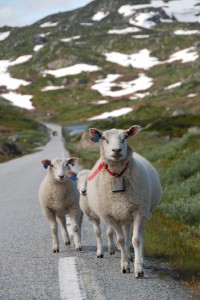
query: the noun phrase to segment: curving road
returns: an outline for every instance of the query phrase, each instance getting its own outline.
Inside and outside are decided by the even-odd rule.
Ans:
[[[92,300],[126,300],[147,300],[153,300],[160,299],[165,300],[194,299],[178,280],[173,279],[173,274],[168,267],[155,260],[147,260],[145,267],[145,278],[137,280],[133,278],[133,265],[130,274],[120,274],[120,255],[117,251],[115,256],[110,256],[106,250],[104,259],[97,259],[95,253],[95,240],[91,226],[85,218],[83,223],[82,238],[84,249],[83,253],[77,253],[72,246],[67,248],[60,239],[60,253],[54,255],[51,251],[51,239],[49,226],[42,214],[38,201],[38,187],[46,172],[39,161],[45,158],[51,158],[64,155],[69,156],[63,146],[60,127],[55,125],[49,125],[52,130],[57,130],[59,134],[51,138],[50,142],[41,150],[30,155],[4,163],[0,165],[0,272],[0,300],[7,300]],[[104,243],[106,247],[106,240],[104,226],[102,226]]]

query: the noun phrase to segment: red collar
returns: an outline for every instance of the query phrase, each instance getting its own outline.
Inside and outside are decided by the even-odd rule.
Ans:
[[[105,165],[105,170],[112,176],[116,177],[120,177],[126,170],[128,165],[128,161],[126,164],[125,168],[119,173],[112,172],[108,167],[108,165],[103,162],[101,162],[97,168],[88,178],[89,181],[91,181],[101,170]]]
[[[113,172],[109,169],[107,164],[105,164],[105,168],[108,173],[112,176],[116,177],[120,177],[126,170],[128,165],[128,163],[127,161],[125,168],[119,173],[117,173]]]

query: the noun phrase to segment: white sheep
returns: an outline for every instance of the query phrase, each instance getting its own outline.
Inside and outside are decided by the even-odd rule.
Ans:
[[[89,205],[87,197],[87,184],[88,178],[91,172],[91,170],[83,170],[79,172],[75,172],[71,170],[70,170],[68,171],[67,172],[68,176],[73,180],[77,180],[77,187],[80,193],[80,207],[83,213],[87,216],[91,223],[93,227],[95,235],[97,246],[97,258],[103,258],[104,254],[103,243],[102,244],[101,234],[100,221],[99,217],[95,214]],[[108,249],[110,255],[114,255],[115,251],[114,238],[114,231],[112,227],[108,225],[107,229]],[[125,237],[125,242],[126,240],[125,246],[128,253],[128,257],[130,261],[133,261],[133,258],[130,252],[130,226],[131,225],[127,224],[123,226],[123,230]]]
[[[128,137],[136,135],[140,129],[140,126],[136,125],[131,127],[127,130],[113,129],[103,132],[95,128],[90,128],[89,131],[93,141],[96,142],[100,141],[100,158],[96,163],[89,178],[87,186],[87,194],[88,202],[94,212],[106,223],[110,225],[114,228],[121,251],[121,272],[126,273],[130,271],[128,258],[124,240],[124,236],[122,228],[122,224],[133,223],[133,231],[132,242],[135,254],[134,272],[135,278],[143,277],[144,273],[143,268],[144,256],[143,252],[144,244],[144,227],[146,219],[150,218],[152,212],[161,200],[161,184],[157,173],[155,169],[148,161],[138,154],[134,153],[132,149],[127,142]]]
[[[62,235],[65,245],[70,245],[70,240],[66,225],[66,220],[65,215],[69,213],[70,215],[70,219],[73,232],[75,249],[82,252],[81,237],[81,233],[82,213],[79,204],[79,192],[74,182],[70,180],[66,173],[70,169],[70,165],[74,165],[78,160],[78,158],[70,157],[72,158],[55,158],[52,160],[45,159],[41,161],[43,165],[47,170],[48,168],[47,173],[42,182],[39,189],[39,199],[42,210],[48,221],[51,229],[52,239],[52,248],[54,253],[59,251],[58,227],[57,222],[58,221],[60,225]]]

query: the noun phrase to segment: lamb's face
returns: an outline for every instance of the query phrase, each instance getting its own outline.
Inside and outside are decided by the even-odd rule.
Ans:
[[[91,128],[89,131],[93,141],[96,142],[100,141],[100,145],[101,155],[108,161],[118,162],[126,158],[127,154],[127,149],[128,145],[127,138],[134,135],[139,131],[140,127],[140,126],[136,125],[131,127],[127,130],[115,129],[108,130],[104,132],[102,132],[99,130],[95,128]]]
[[[67,159],[62,159],[56,158],[58,159],[53,159],[49,168],[49,172],[54,179],[58,181],[62,182],[66,181],[66,177],[67,177],[66,173],[70,168],[69,164]]]
[[[85,195],[87,194],[87,180],[90,173],[90,171],[88,170],[82,170],[84,171],[80,171],[77,175],[77,187],[80,193],[80,194]]]
[[[78,158],[55,158],[52,160],[43,160],[42,163],[45,168],[48,168],[48,176],[49,176],[54,180],[60,182],[65,182],[67,177],[67,171],[70,170],[70,165],[74,165],[77,160],[78,162]]]

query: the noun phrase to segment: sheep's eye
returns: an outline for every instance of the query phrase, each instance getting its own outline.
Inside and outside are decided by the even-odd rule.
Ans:
[[[126,135],[122,140],[121,142],[124,143],[127,138]]]
[[[54,166],[52,163],[51,165],[52,169]]]
[[[101,139],[106,141],[108,144],[109,142],[104,135],[103,137],[102,135]]]

